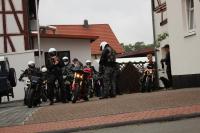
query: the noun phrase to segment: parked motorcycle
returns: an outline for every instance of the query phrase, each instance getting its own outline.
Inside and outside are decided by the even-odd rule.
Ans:
[[[47,82],[42,80],[41,77],[33,76],[31,76],[30,80],[24,80],[26,81],[22,80],[23,81],[24,81],[26,85],[25,85],[24,89],[25,93],[24,104],[28,106],[30,108],[35,107],[40,104],[41,104],[41,98],[43,102],[46,102],[47,100]]]
[[[94,83],[93,74],[93,70],[90,68],[84,68],[83,70],[85,74],[86,72],[86,76],[85,79],[86,77],[87,86],[86,86],[88,89],[88,95],[91,99],[93,97],[95,92],[94,91]]]
[[[72,103],[76,103],[77,100],[81,100],[82,99],[86,101],[90,100],[88,98],[88,88],[86,87],[87,85],[86,77],[87,73],[86,73],[82,70],[74,70],[74,77],[72,85]]]
[[[71,89],[72,84],[73,80],[73,73],[71,74],[67,74],[69,73],[65,74],[67,73],[63,74],[64,85],[66,93],[67,99],[69,101],[71,101],[72,94]]]
[[[24,94],[25,92],[24,99],[24,105],[27,105],[27,96],[28,88],[29,88],[31,83],[29,79],[25,79],[27,80],[22,80],[20,81],[24,82]]]

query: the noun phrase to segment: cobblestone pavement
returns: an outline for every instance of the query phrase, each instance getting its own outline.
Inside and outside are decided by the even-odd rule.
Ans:
[[[56,104],[52,106],[44,105],[40,108],[28,109],[27,107],[19,106],[8,108],[6,108],[11,110],[0,112],[0,115],[5,113],[14,111],[18,110],[19,115],[14,115],[14,113],[9,113],[13,115],[10,117],[9,115],[5,116],[0,116],[0,118],[9,119],[13,119],[16,117],[22,116],[27,119],[24,123],[26,125],[20,126],[6,127],[0,128],[0,132],[11,132],[15,131],[20,132],[30,132],[47,131],[64,129],[69,128],[74,128],[92,126],[115,123],[120,122],[125,122],[135,120],[147,119],[165,117],[172,115],[184,115],[196,113],[200,113],[200,88],[192,88],[190,89],[184,89],[178,90],[164,91],[149,93],[142,93],[123,95],[116,98],[103,100],[99,100],[95,98],[88,102],[79,102],[75,104]],[[15,123],[10,121],[10,124],[4,126],[15,125]],[[29,114],[34,111],[32,115]],[[23,124],[21,120],[19,123]],[[4,118],[8,116],[10,118]]]
[[[0,104],[0,127],[7,126],[20,125],[24,124],[25,119],[29,117],[28,116],[32,114],[36,109],[37,111],[37,108],[34,108],[30,109],[24,106],[23,107],[23,103],[22,101],[19,101],[15,102],[11,102]]]
[[[95,98],[88,102],[84,102],[73,104],[59,104],[52,106],[47,106],[40,109],[30,117],[29,118],[25,123],[26,124],[44,123],[48,122],[61,121],[69,120],[86,118],[102,116],[109,115],[126,113],[135,112],[139,112],[149,110],[178,107],[184,106],[188,106],[196,104],[200,104],[200,88],[196,88],[192,89],[177,90],[167,91],[163,91],[151,93],[143,93],[131,94],[119,96],[113,99],[111,99],[99,100]]]

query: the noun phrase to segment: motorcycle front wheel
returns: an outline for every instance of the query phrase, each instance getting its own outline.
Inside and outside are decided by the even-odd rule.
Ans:
[[[32,108],[34,101],[34,90],[33,89],[29,89],[28,91],[27,98],[26,97],[27,102],[26,103],[29,108]]]
[[[72,92],[72,103],[76,103],[77,99],[78,99],[79,87],[76,87]]]

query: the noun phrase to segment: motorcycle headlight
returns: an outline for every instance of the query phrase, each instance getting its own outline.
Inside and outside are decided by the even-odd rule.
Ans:
[[[154,72],[151,70],[148,72],[151,74]]]
[[[81,75],[80,78],[83,79],[83,75]]]
[[[75,76],[78,78],[80,78],[80,75],[78,74]]]

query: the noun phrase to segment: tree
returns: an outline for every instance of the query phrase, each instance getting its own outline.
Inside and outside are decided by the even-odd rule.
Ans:
[[[130,44],[126,45],[123,43],[121,43],[122,46],[126,52],[134,51],[135,49],[134,50],[134,45]]]
[[[123,43],[121,43],[122,46],[125,50],[127,52],[138,50],[141,50],[147,48],[155,48],[156,45],[152,44],[146,44],[143,42],[137,42],[134,44],[130,44],[126,45]]]

